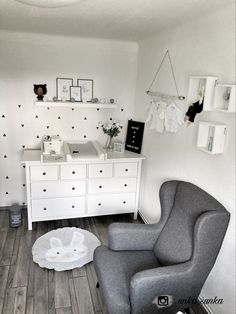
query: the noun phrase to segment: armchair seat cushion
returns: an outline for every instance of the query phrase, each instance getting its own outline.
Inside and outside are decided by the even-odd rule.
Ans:
[[[140,271],[149,269],[159,267],[160,265],[153,251],[113,251],[104,246],[100,246],[95,250],[94,261],[96,271],[103,296],[107,313],[118,314],[131,313],[129,296],[130,294],[130,281],[133,275]]]

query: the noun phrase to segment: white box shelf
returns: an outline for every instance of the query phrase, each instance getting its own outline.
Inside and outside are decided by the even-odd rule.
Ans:
[[[214,103],[214,107],[217,111],[228,112],[235,112],[235,85],[223,84],[217,84],[216,88],[215,89]]]
[[[110,109],[114,109],[118,107],[117,104],[101,103],[93,103],[89,102],[89,103],[76,102],[72,102],[66,101],[68,102],[56,101],[36,101],[33,103],[37,106],[50,107],[55,107],[80,108],[93,108],[98,109],[103,108]]]
[[[202,91],[204,95],[203,110],[204,111],[211,111],[215,108],[213,108],[214,90],[218,78],[213,76],[191,76],[189,80],[189,86],[187,100],[187,105],[189,106],[194,103],[198,101],[200,97],[200,91]]]
[[[198,133],[197,144],[197,148],[201,150],[210,154],[220,154],[224,152],[225,142],[227,130],[227,126],[224,124],[217,123],[213,122],[203,121],[199,121]]]

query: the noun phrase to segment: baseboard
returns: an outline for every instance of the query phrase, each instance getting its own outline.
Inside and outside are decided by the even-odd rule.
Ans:
[[[8,211],[11,207],[12,206],[0,206],[0,211]],[[23,211],[23,209],[27,209],[27,206],[25,205],[19,205]]]
[[[205,310],[206,314],[214,314],[214,312],[211,308],[209,304],[201,304],[201,307]],[[200,295],[199,298],[200,299],[205,299],[204,296]]]
[[[142,221],[146,224],[150,224],[150,223],[143,213],[140,211],[138,211],[138,213]]]

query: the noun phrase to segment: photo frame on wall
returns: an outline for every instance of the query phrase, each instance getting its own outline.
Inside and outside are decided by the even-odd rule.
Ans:
[[[82,102],[82,98],[81,87],[79,86],[71,86],[70,89],[70,100],[76,102]]]
[[[57,100],[66,101],[70,101],[71,97],[71,90],[70,88],[73,84],[73,79],[71,78],[57,78],[56,80],[56,84]]]
[[[79,79],[77,80],[77,84],[80,88],[81,86],[82,101],[85,102],[91,102],[93,98],[93,80],[91,79]]]

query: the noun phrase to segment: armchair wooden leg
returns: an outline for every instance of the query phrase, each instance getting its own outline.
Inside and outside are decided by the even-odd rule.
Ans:
[[[99,282],[96,283],[96,288],[99,288]]]

